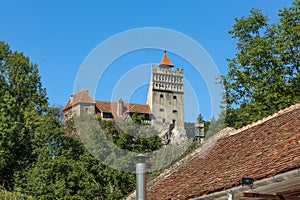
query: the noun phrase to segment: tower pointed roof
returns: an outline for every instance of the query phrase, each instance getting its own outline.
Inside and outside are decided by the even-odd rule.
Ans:
[[[164,51],[164,55],[160,62],[159,66],[165,66],[174,67],[173,63],[172,63],[167,55],[166,50]]]

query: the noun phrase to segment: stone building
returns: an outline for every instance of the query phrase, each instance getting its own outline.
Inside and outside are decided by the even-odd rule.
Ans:
[[[168,57],[166,51],[165,51],[161,62],[156,66],[152,66],[152,70],[147,100],[146,104],[125,103],[121,98],[118,102],[107,102],[95,100],[91,97],[86,89],[73,94],[69,99],[63,110],[64,114],[64,119],[67,120],[75,115],[88,114],[94,114],[105,120],[126,119],[133,114],[143,115],[144,121],[145,122],[152,125],[157,128],[160,133],[160,136],[165,140],[166,144],[174,142],[178,142],[187,138],[184,126],[184,98],[183,75],[183,70],[178,68],[174,69],[174,66]]]
[[[148,94],[147,101],[147,105],[149,105],[151,110],[153,114],[152,123],[155,127],[162,127],[161,134],[166,139],[167,143],[171,141],[185,139],[186,137],[186,132],[184,128],[184,98],[183,75],[183,70],[177,68],[173,70],[174,66],[168,57],[165,51],[162,59],[158,66],[152,66],[152,71]]]
[[[78,116],[84,114],[92,114],[97,116],[104,120],[112,121],[118,119],[126,119],[136,113],[139,115],[143,115],[144,123],[150,124],[150,118],[151,114],[150,109],[148,105],[144,104],[125,103],[121,98],[116,102],[109,102],[94,100],[89,94],[88,90],[84,89],[72,95],[69,99],[63,110],[64,114],[64,120],[68,120],[76,115]]]

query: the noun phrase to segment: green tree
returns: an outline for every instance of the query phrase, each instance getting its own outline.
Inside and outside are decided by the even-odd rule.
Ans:
[[[0,41],[0,182],[1,186],[9,190],[13,189],[14,181],[14,174],[19,171],[22,171],[28,165],[34,161],[36,157],[32,155],[33,150],[32,141],[35,137],[36,131],[40,124],[40,117],[47,111],[48,105],[45,91],[42,86],[38,72],[37,65],[30,63],[29,58],[18,52],[12,52],[8,44]]]
[[[290,105],[299,102],[300,98],[299,88],[299,55],[300,25],[299,2],[295,1],[291,7],[279,11],[280,21],[274,24],[269,24],[268,18],[262,14],[259,10],[252,9],[249,16],[238,19],[230,32],[233,38],[237,39],[237,52],[235,57],[229,60],[228,74],[221,78],[225,87],[226,94],[225,101],[228,106],[226,117],[226,123],[231,126],[234,126],[238,128],[242,126],[258,120]]]
[[[17,178],[15,190],[19,191],[24,194],[27,198],[40,199],[77,199],[116,199],[120,198],[134,188],[134,182],[135,178],[133,174],[120,172],[101,163],[89,152],[81,142],[78,137],[74,137],[74,127],[72,122],[66,124],[67,127],[63,127],[62,123],[59,118],[59,111],[56,109],[52,109],[52,112],[48,114],[46,119],[48,127],[41,127],[42,132],[39,136],[34,149],[38,156],[37,161],[28,166],[24,172],[20,174]],[[96,141],[100,150],[105,150],[105,145],[102,145]],[[71,131],[73,134],[64,133],[64,131]],[[91,116],[79,116],[84,119]],[[93,132],[87,133],[93,136]],[[95,135],[93,139],[98,137]],[[97,134],[100,132],[94,132]]]
[[[70,120],[64,125],[61,118],[61,111],[57,108],[49,108],[45,90],[42,86],[38,72],[37,65],[30,63],[29,58],[18,52],[12,52],[6,43],[0,41],[0,170],[1,198],[36,199],[118,199],[135,188],[135,175],[118,171],[101,163],[83,146],[77,134],[74,121]],[[127,145],[128,149],[137,152],[144,152],[158,149],[162,144],[157,135],[138,139],[126,133],[120,132],[112,122],[99,121],[105,136],[114,143],[123,146]],[[89,128],[87,134],[91,138],[90,142],[96,142],[96,151],[109,151],[107,142],[102,142],[104,138],[99,133],[99,126]],[[137,120],[129,122],[144,127],[143,131],[148,129],[142,122],[143,118],[137,118]],[[112,152],[112,156],[106,159],[112,161],[119,152]],[[134,131],[135,126],[128,125],[128,131]],[[83,119],[81,127],[88,126]],[[81,116],[89,121],[90,116]],[[123,139],[125,135],[130,136],[128,140]],[[14,190],[12,192],[6,190]]]

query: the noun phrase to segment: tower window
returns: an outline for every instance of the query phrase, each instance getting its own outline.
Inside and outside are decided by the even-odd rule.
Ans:
[[[174,98],[176,101],[177,97],[178,96],[173,96],[173,100]]]
[[[177,114],[177,110],[173,110],[173,113]]]
[[[163,98],[163,94],[160,94],[160,98]]]
[[[162,123],[165,123],[165,119],[162,119]]]
[[[174,120],[173,118],[172,123],[175,124],[176,122],[175,118]]]
[[[162,108],[159,109],[160,112],[164,112],[164,109]]]

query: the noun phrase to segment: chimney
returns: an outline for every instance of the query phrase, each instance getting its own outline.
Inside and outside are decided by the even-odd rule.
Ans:
[[[72,105],[73,101],[73,95],[74,94],[70,95],[70,102]]]
[[[122,99],[123,98],[120,98],[117,103],[117,114],[118,116],[122,116],[123,114],[124,103]]]
[[[196,125],[195,123],[196,131],[194,140],[202,142],[203,141],[205,137],[204,132],[204,123],[197,123]]]

